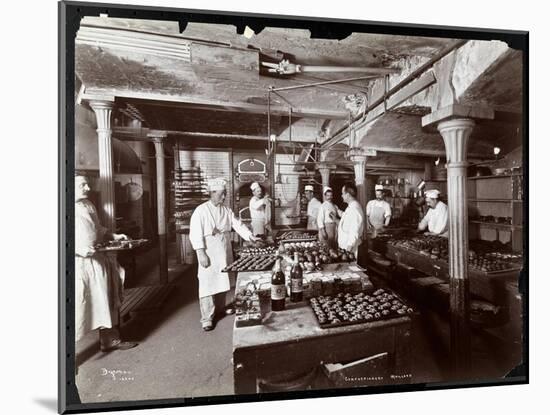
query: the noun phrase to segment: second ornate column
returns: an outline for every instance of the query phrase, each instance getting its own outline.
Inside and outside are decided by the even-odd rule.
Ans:
[[[164,284],[168,283],[168,248],[166,220],[166,177],[165,156],[163,143],[166,138],[166,133],[148,134],[153,141],[155,147],[156,165],[156,175],[157,215],[157,222],[159,245],[159,269],[160,283]]]
[[[330,165],[320,162],[317,168],[320,174],[321,174],[321,179],[323,188],[323,192],[325,187],[330,187],[330,176],[331,172],[335,167],[335,165]],[[338,191],[338,189],[333,189],[333,191]]]
[[[467,156],[468,140],[475,124],[473,120],[465,118],[458,118],[440,122],[437,127],[444,140],[447,160],[447,177],[449,224],[449,259],[451,327],[451,355],[454,372],[458,378],[464,378],[471,372],[471,337],[469,323],[470,297],[468,271],[468,211],[467,188]]]
[[[354,166],[355,180],[355,184],[357,187],[358,192],[357,199],[363,208],[365,208],[366,204],[365,172],[367,157],[364,153],[362,149],[356,149],[351,149],[349,153],[350,160],[353,162]]]
[[[367,157],[362,149],[358,148],[352,148],[349,153],[350,159],[354,163],[355,183],[358,192],[357,199],[361,206],[363,211],[363,215],[365,215],[365,210],[367,201],[366,198],[365,173]],[[363,230],[363,240],[366,240],[367,232],[367,227],[364,223]]]

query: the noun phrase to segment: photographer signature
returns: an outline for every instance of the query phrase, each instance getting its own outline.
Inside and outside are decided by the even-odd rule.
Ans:
[[[100,372],[102,376],[107,376],[111,378],[115,381],[133,381],[134,377],[132,376],[132,372],[128,370],[115,369],[111,369],[101,368]]]

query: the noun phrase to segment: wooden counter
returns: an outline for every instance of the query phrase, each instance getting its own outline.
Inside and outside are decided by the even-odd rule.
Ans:
[[[517,292],[517,285],[520,272],[518,270],[495,273],[486,273],[470,269],[469,274],[470,292],[489,301],[499,304],[503,304],[508,296],[507,292],[511,288]],[[445,281],[449,281],[449,266],[448,262],[440,259],[433,259],[414,250],[402,247],[396,247],[388,243],[386,253],[386,257],[402,264],[412,267],[425,274],[439,278]]]
[[[410,357],[411,351],[411,317],[407,316],[375,322],[325,329],[321,329],[312,310],[306,302],[290,303],[287,297],[286,310],[278,312],[269,311],[264,317],[262,325],[249,327],[234,327],[233,338],[233,353],[235,394],[251,394],[257,392],[258,380],[286,374],[307,372],[323,363],[338,363],[352,361],[385,352],[389,354],[391,364],[387,384],[410,383],[412,377]],[[243,282],[259,274],[255,272],[243,272],[238,274],[236,287],[241,286]],[[369,385],[369,381],[365,379],[365,386]]]

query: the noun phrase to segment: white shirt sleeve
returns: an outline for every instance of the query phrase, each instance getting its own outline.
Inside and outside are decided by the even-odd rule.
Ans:
[[[429,231],[438,234],[442,234],[446,232],[448,228],[448,210],[446,206],[442,202],[438,202],[438,206],[434,212],[432,219],[429,224],[430,226]]]
[[[201,211],[201,206],[197,207],[192,214],[190,221],[190,231],[189,236],[191,244],[194,250],[203,249],[205,248],[204,235],[204,230],[203,215]]]
[[[325,227],[324,218],[325,211],[324,204],[321,204],[317,214],[317,225],[319,229],[323,228]]]
[[[249,205],[249,207],[252,211],[252,209],[259,210],[264,204],[267,205],[265,202],[265,197],[260,199],[256,197],[252,197],[250,200]]]
[[[231,209],[229,209],[228,208],[231,219],[231,223],[232,227],[244,240],[249,241],[251,236],[252,236],[252,232],[250,231],[246,225],[245,225],[236,217]]]
[[[385,208],[384,217],[386,218],[392,215],[391,208],[390,204],[387,202],[385,202]]]
[[[418,226],[418,229],[422,231],[426,230],[428,227],[429,222],[432,214],[432,210],[434,210],[430,208],[424,217],[421,221]]]

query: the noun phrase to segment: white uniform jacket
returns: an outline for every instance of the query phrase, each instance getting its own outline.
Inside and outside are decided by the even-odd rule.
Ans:
[[[205,249],[206,253],[210,260],[210,264],[207,269],[198,264],[199,297],[205,297],[230,290],[230,284],[228,274],[220,271],[233,261],[230,230],[234,229],[244,240],[249,240],[252,235],[250,231],[234,214],[231,209],[223,205],[215,206],[211,201],[207,201],[197,207],[192,214],[190,222],[190,241],[194,250]]]
[[[357,256],[358,247],[362,241],[365,219],[363,209],[357,200],[350,202],[344,212],[340,220],[338,228],[338,247],[352,252]]]
[[[75,203],[75,337],[77,341],[89,331],[100,328],[110,328],[118,323],[118,309],[122,302],[122,290],[124,279],[124,269],[118,264],[115,255],[99,252],[89,257],[85,256],[90,246],[94,246],[99,242],[103,241],[107,229],[100,224],[96,209],[91,201],[87,199],[81,199]]]
[[[448,237],[448,209],[446,204],[440,201],[439,201],[435,207],[436,208],[429,208],[427,213],[422,220],[419,225],[419,229],[423,230],[427,228],[429,232],[437,234],[441,236]]]
[[[318,213],[320,209],[321,205],[320,201],[314,197],[308,202],[307,211],[307,215],[308,219],[307,224],[307,229],[310,230],[316,230],[318,229],[317,224]]]

